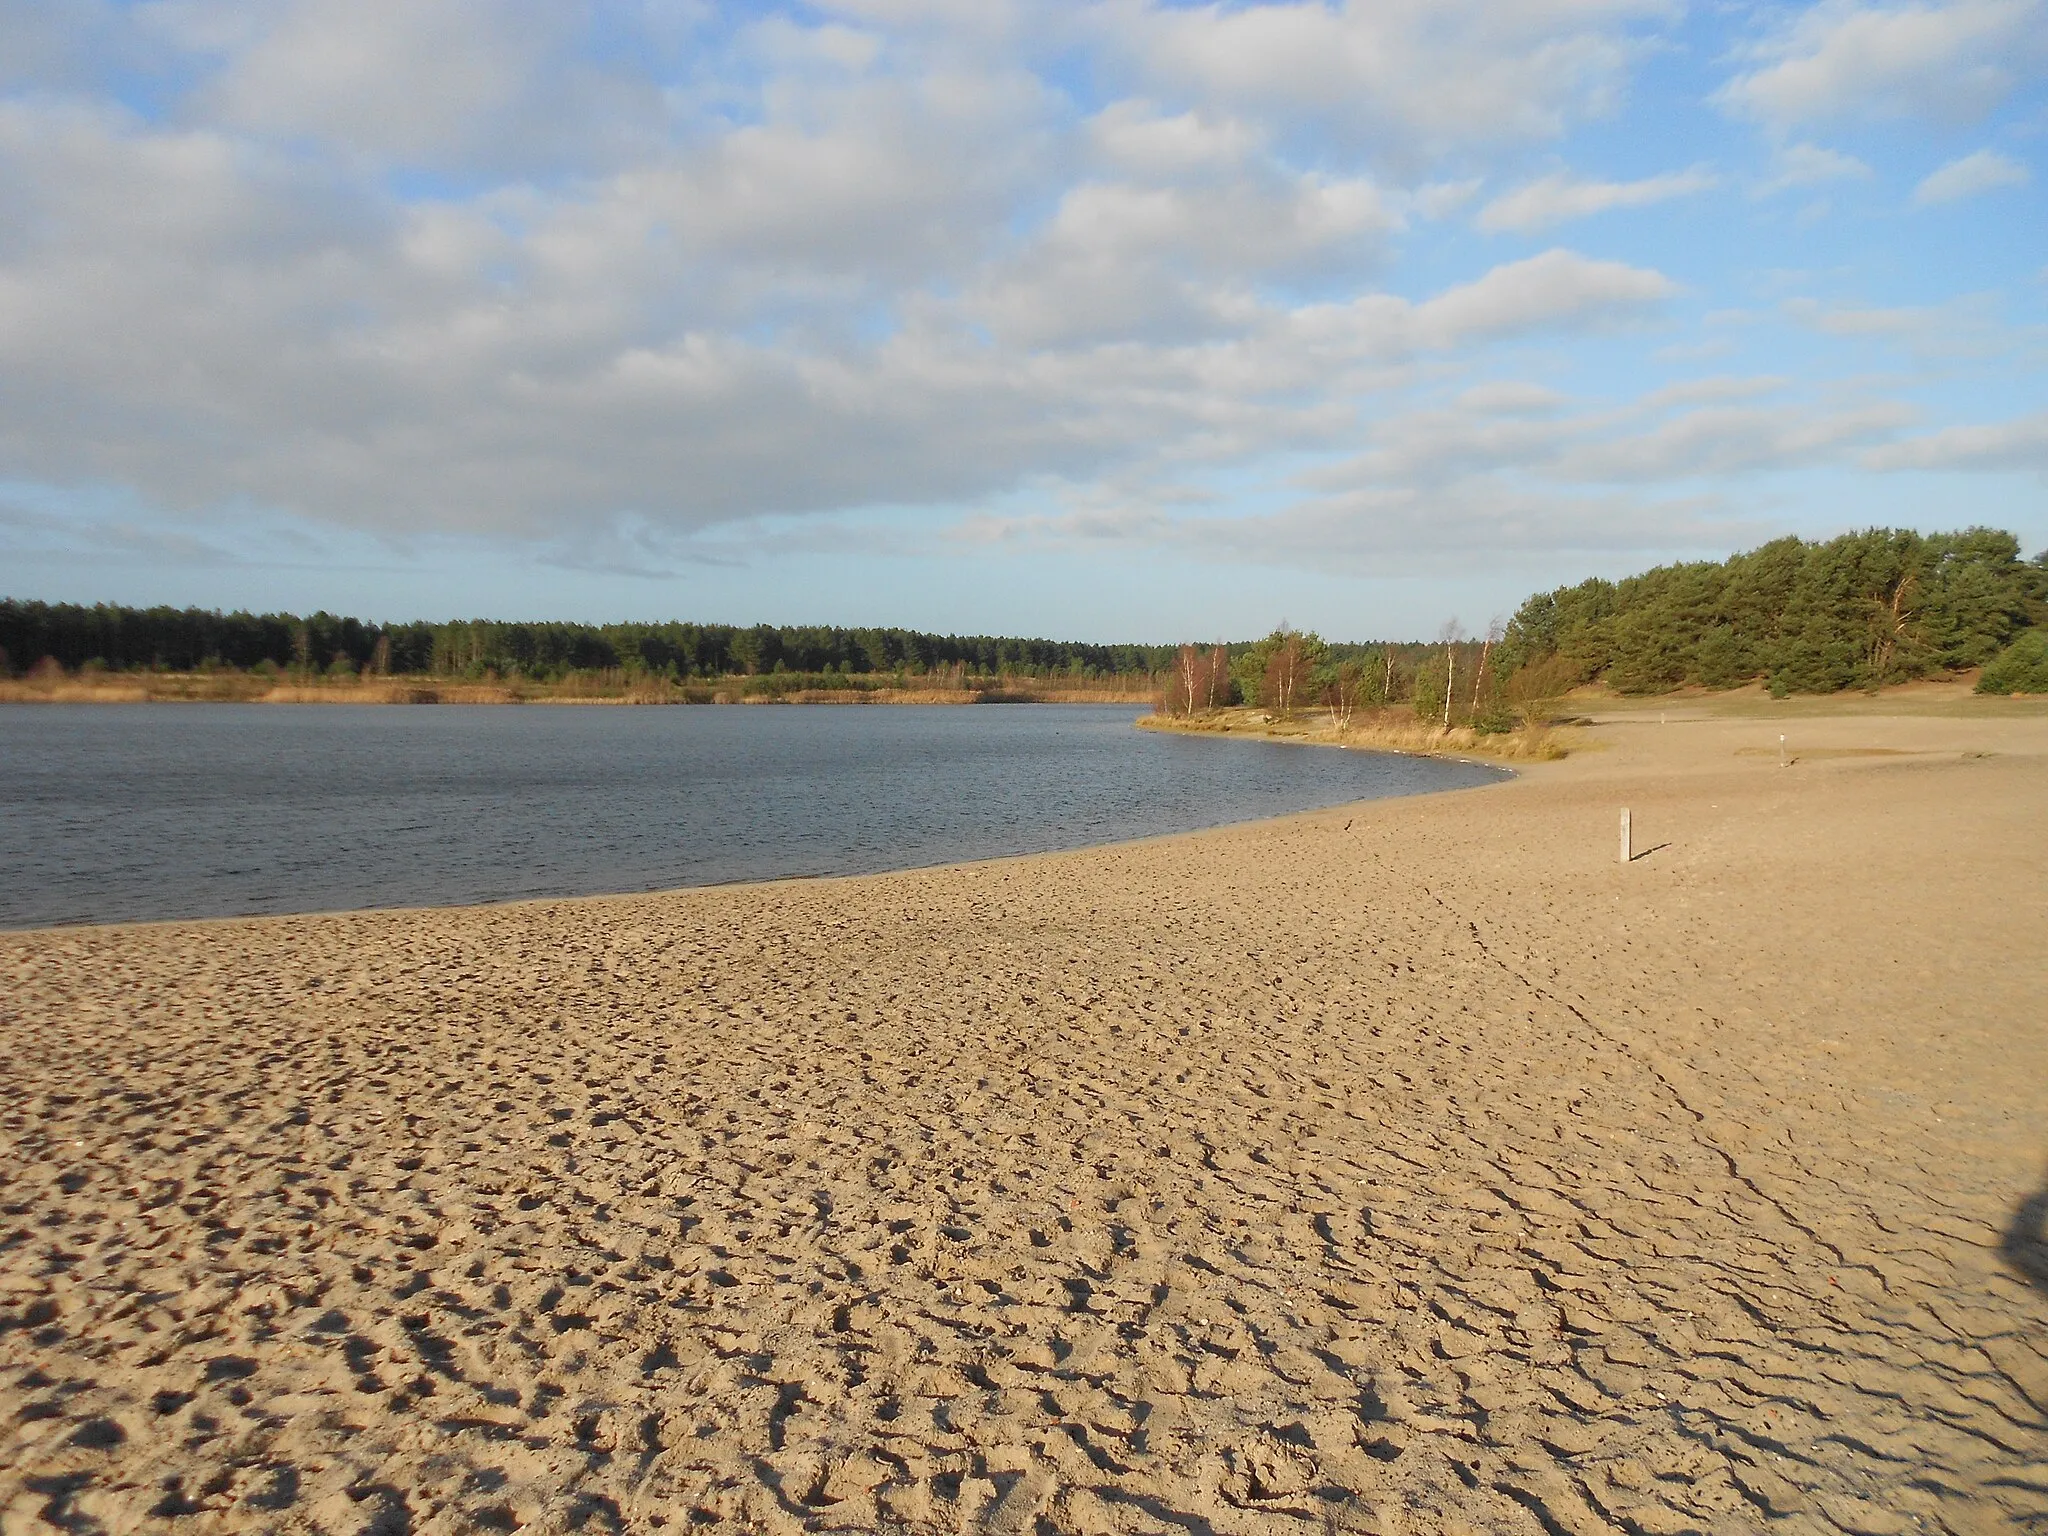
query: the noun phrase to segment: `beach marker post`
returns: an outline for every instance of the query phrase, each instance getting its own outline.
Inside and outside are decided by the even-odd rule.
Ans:
[[[1782,732],[1778,737],[1780,752],[1779,750],[1780,764],[1781,768],[1787,767],[1786,736]]]
[[[1620,813],[1619,844],[1619,862],[1624,865],[1632,863],[1631,817],[1629,809],[1623,808]]]

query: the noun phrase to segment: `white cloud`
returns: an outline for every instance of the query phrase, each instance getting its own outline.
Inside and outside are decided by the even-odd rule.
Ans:
[[[1576,447],[1558,456],[1553,473],[1574,482],[1650,482],[1706,477],[1718,478],[1837,459],[1844,449],[1890,436],[1913,419],[1911,409],[1898,403],[1878,403],[1827,412],[1744,406],[1710,406],[1679,415],[1642,432]]]
[[[1842,338],[1865,338],[1896,342],[1922,358],[1985,357],[2010,348],[2016,339],[2000,321],[1995,305],[1988,296],[1977,295],[1926,306],[1862,306],[1822,303],[1806,296],[1786,301],[1781,308],[1786,318],[1822,334]]]
[[[123,24],[108,0],[0,0],[0,88],[50,90],[89,84],[108,66],[124,68],[137,61]]]
[[[554,536],[631,514],[675,531],[763,515],[1005,494],[1035,476],[1087,477],[1142,464],[1219,463],[1340,439],[1364,397],[1416,354],[1458,355],[1511,335],[1614,325],[1654,310],[1676,287],[1657,271],[1555,249],[1413,302],[1346,277],[1347,299],[1289,306],[1257,293],[1254,280],[1371,248],[1391,219],[1369,184],[1285,171],[1262,159],[1199,184],[1081,181],[1025,239],[1006,233],[1012,173],[978,151],[986,99],[967,92],[959,118],[903,107],[944,141],[918,160],[919,133],[875,111],[822,142],[781,122],[759,124],[562,195],[513,187],[473,199],[396,205],[338,171],[322,180],[232,134],[155,128],[118,115],[19,103],[0,106],[0,196],[21,215],[0,251],[0,347],[17,404],[0,421],[0,466],[21,479],[129,484],[174,510],[250,502],[359,527]],[[845,321],[847,309],[894,300],[894,318],[870,336]]]
[[[1339,492],[1369,489],[1384,492],[1417,485],[1467,484],[1476,478],[1504,468],[1529,469],[1550,460],[1574,429],[1559,422],[1555,405],[1540,412],[1501,412],[1460,399],[1441,407],[1401,411],[1372,426],[1370,447],[1336,465],[1320,468],[1303,478],[1308,485]]]
[[[1318,124],[1389,160],[1428,158],[1461,146],[1556,137],[1572,122],[1610,110],[1635,47],[1630,25],[1676,14],[1669,0],[1530,0],[1507,7],[1490,0],[1353,0],[1184,7],[1137,0],[1107,0],[1091,13],[1095,26],[1116,46],[1129,69],[1160,95],[1256,113],[1280,124]]]
[[[1768,195],[1790,189],[1839,180],[1868,180],[1874,175],[1872,167],[1856,157],[1822,146],[1804,142],[1781,146],[1773,156],[1773,174],[1756,187],[1757,195]]]
[[[1674,550],[1721,550],[1757,538],[1757,526],[1729,516],[1716,498],[1526,487],[1491,476],[1460,484],[1370,488],[1303,503],[1268,518],[1234,520],[1189,531],[1240,560],[1312,562],[1363,573],[1431,568],[1433,561],[1521,568],[1530,554],[1556,552]]]
[[[1973,118],[1995,105],[2048,55],[2048,0],[1948,0],[1944,3],[1869,4],[1861,0],[1825,0],[1799,13],[1749,51],[1750,68],[1732,78],[1716,97],[1729,110],[1782,129],[1807,122],[1914,114],[1946,119]]]
[[[1551,412],[1566,403],[1566,397],[1558,390],[1524,381],[1489,381],[1466,388],[1457,398],[1457,403],[1467,409],[1488,414],[1514,415]]]
[[[1918,206],[1927,206],[1959,200],[2004,187],[2025,185],[2032,179],[2028,166],[1992,150],[1981,150],[1944,164],[1921,181],[1916,188],[1913,201]]]
[[[1672,405],[1752,399],[1780,392],[1791,382],[1782,376],[1736,376],[1720,375],[1676,382],[1651,391],[1640,399],[1639,409],[1653,411]]]
[[[1536,410],[1504,410],[1485,392],[1469,391],[1440,406],[1399,412],[1374,425],[1368,451],[1307,476],[1309,483],[1331,489],[1470,483],[1477,477],[1513,471],[1516,484],[1541,483],[1556,493],[1602,485],[1727,478],[1843,461],[1850,450],[1887,440],[1913,420],[1910,408],[1884,399],[1847,405],[1818,404],[1794,397],[1768,406],[1746,403],[1788,389],[1784,379],[1723,377],[1688,381],[1620,405],[1590,404],[1552,395]]]
[[[1479,190],[1483,183],[1481,178],[1468,178],[1460,180],[1430,183],[1417,188],[1412,197],[1415,208],[1425,219],[1438,220],[1447,217],[1463,207]]]
[[[0,0],[0,73],[12,38],[35,60],[0,109],[0,482],[131,488],[135,505],[203,525],[240,506],[358,547],[400,537],[510,537],[563,562],[645,572],[867,539],[864,509],[1006,505],[1063,495],[1059,537],[1154,539],[1195,550],[1340,548],[1379,559],[1405,520],[1428,522],[1410,541],[1520,548],[1636,547],[1719,526],[1708,494],[1677,501],[1653,482],[1845,462],[1901,429],[1897,407],[1810,403],[1776,377],[1631,381],[1630,400],[1577,402],[1556,381],[1608,363],[1576,338],[1662,324],[1685,291],[1634,248],[1548,251],[1472,273],[1466,235],[1424,225],[1473,207],[1539,142],[1613,106],[1646,29],[1677,13],[1665,0],[1313,0],[1205,6],[1134,0],[829,0],[800,10],[456,0],[161,0],[136,8],[74,0],[55,30]],[[1880,336],[1950,359],[1993,330],[1982,307],[1844,308],[1822,255],[1785,317],[1826,334]],[[1486,201],[1480,227],[1522,230],[1702,191],[1715,178],[1698,168],[1629,182],[1549,176]],[[1871,174],[1852,156],[1800,142],[1777,152],[1781,186]],[[1223,477],[1301,502],[1265,521],[1236,517]],[[0,541],[42,549],[49,527],[16,517]],[[1314,482],[1283,482],[1307,456],[1340,466]],[[110,73],[96,84],[75,37],[87,35]]]
[[[1528,232],[1613,209],[1645,206],[1702,191],[1715,185],[1718,178],[1698,167],[1629,182],[1579,180],[1560,172],[1525,185],[1492,200],[1477,214],[1476,226],[1487,232]]]
[[[1295,501],[1273,512],[1169,514],[1146,502],[1114,501],[1050,514],[974,515],[957,526],[956,537],[983,545],[1117,546],[1162,549],[1237,566],[1290,566],[1369,577],[1489,568],[1525,569],[1530,554],[1631,551],[1722,550],[1768,536],[1768,526],[1729,516],[1715,498],[1528,487],[1481,475],[1452,484],[1374,485]]]
[[[317,141],[412,167],[582,157],[586,140],[646,136],[659,123],[659,97],[645,86],[574,62],[579,9],[566,0],[403,0],[172,0],[143,10],[143,26],[217,65],[192,97],[192,105],[213,124],[285,140]]]
[[[1239,118],[1211,118],[1193,111],[1163,116],[1153,104],[1135,99],[1113,103],[1094,118],[1088,128],[1102,159],[1126,172],[1148,177],[1168,177],[1242,166],[1264,147],[1264,135]]]
[[[1553,249],[1536,256],[1494,268],[1475,282],[1448,291],[1415,308],[1415,332],[1430,345],[1445,347],[1556,325],[1602,326],[1637,316],[1678,293],[1677,285],[1659,272],[1618,262],[1591,259],[1563,249]]]
[[[1352,267],[1377,261],[1379,245],[1396,222],[1371,184],[1264,171],[1191,185],[1084,182],[1066,191],[1040,235],[1012,258],[991,263],[967,292],[964,310],[1006,342],[1029,347],[1138,338],[1162,339],[1235,333],[1262,308],[1249,286],[1257,276],[1307,273],[1336,262]]]
[[[1868,467],[1881,470],[2034,470],[2048,472],[2048,412],[2040,412],[1998,424],[1955,426],[1872,449],[1863,458]]]

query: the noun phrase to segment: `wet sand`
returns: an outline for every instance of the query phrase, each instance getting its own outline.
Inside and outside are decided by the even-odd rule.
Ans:
[[[1518,782],[1103,849],[872,878],[516,906],[0,935],[0,1530],[765,1530],[1375,1532],[1994,1531],[2048,1529],[2048,958],[2048,720],[1802,717],[1781,770],[1774,721],[1634,716],[1596,729],[1607,749],[1526,769]],[[1623,804],[1643,857],[1615,859]]]

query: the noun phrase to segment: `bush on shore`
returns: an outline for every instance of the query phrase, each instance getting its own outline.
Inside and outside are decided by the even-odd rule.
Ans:
[[[2025,632],[1986,666],[1976,686],[1976,691],[1985,694],[2048,694],[2048,632],[2030,630]]]

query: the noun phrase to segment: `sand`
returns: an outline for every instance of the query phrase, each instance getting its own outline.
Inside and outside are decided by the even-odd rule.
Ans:
[[[1772,720],[1637,717],[1594,730],[1607,749],[1529,768],[1516,783],[1095,850],[882,877],[526,905],[0,935],[0,1527],[6,1531],[874,1530],[1272,1532],[1983,1532],[2048,1529],[2048,1012],[2041,915],[2048,910],[2048,720],[1800,717],[1782,770]],[[1646,856],[1615,859],[1622,804]]]

